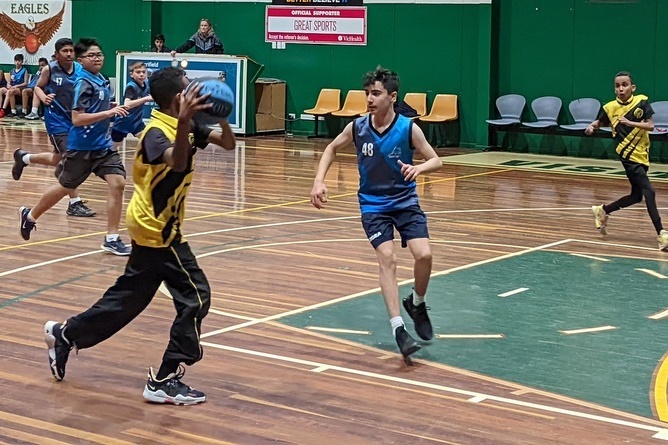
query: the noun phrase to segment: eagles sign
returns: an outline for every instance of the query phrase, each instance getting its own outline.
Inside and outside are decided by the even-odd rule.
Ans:
[[[35,54],[39,49],[43,45],[52,39],[62,24],[65,11],[66,2],[63,2],[63,6],[59,12],[53,16],[38,22],[31,16],[23,23],[16,21],[7,14],[0,12],[0,39],[8,44],[10,49],[25,48],[26,52],[31,55]]]

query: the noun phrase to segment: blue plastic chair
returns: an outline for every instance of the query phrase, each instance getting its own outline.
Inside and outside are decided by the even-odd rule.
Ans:
[[[489,124],[502,126],[520,123],[520,117],[526,103],[526,100],[523,96],[515,94],[507,94],[496,99],[496,106],[502,118],[500,119],[485,120]]]
[[[662,134],[666,134],[668,131],[668,101],[657,101],[657,102],[650,103],[655,115],[651,116],[655,126],[654,130],[648,133],[654,135]]]
[[[558,125],[557,119],[562,106],[562,102],[560,98],[553,96],[543,96],[545,97],[540,97],[533,100],[531,106],[534,113],[537,119],[535,122],[522,122],[522,125],[535,128],[545,128]]]
[[[569,130],[581,131],[586,129],[591,123],[597,119],[601,105],[597,99],[591,98],[582,98],[571,101],[569,105],[569,110],[574,120],[575,124],[560,125],[560,127]]]

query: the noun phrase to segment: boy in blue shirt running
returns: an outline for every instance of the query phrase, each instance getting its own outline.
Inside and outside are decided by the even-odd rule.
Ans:
[[[397,74],[386,69],[380,67],[365,75],[363,84],[367,97],[368,114],[353,121],[326,147],[321,158],[310,196],[311,203],[318,209],[322,209],[327,201],[327,188],[324,182],[327,172],[334,160],[337,150],[345,147],[352,142],[356,147],[360,180],[358,195],[362,216],[362,224],[368,238],[377,255],[380,285],[390,319],[393,334],[406,363],[410,364],[409,356],[422,347],[406,332],[400,310],[394,239],[394,228],[400,233],[403,247],[408,247],[414,259],[414,291],[401,301],[405,309],[414,322],[417,334],[424,340],[430,340],[433,336],[433,330],[424,301],[431,273],[432,259],[426,217],[420,208],[416,188],[416,178],[421,174],[434,171],[442,167],[442,162],[425,137],[422,131],[411,119],[396,113],[394,109],[399,89],[399,80]],[[413,165],[414,151],[425,157],[425,162],[419,165]]]
[[[128,115],[128,109],[122,105],[110,109],[110,91],[109,82],[100,73],[105,57],[98,42],[94,39],[82,38],[75,45],[75,54],[82,67],[75,85],[72,109],[72,126],[67,139],[67,150],[56,170],[59,184],[54,185],[44,193],[33,209],[23,207],[19,209],[20,219],[20,234],[26,240],[30,239],[31,231],[35,229],[37,219],[70,192],[78,187],[93,173],[108,183],[107,211],[107,234],[101,248],[116,255],[128,256],[132,249],[125,245],[118,235],[126,174],[122,159],[117,151],[112,150],[112,144],[109,134],[110,121],[114,117]]]

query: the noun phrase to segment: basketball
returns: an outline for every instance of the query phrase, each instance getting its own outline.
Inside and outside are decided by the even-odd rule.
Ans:
[[[234,103],[235,95],[231,88],[223,81],[218,78],[210,77],[212,78],[203,78],[195,79],[190,83],[186,89],[187,92],[196,82],[203,87],[200,91],[200,95],[210,94],[207,103],[211,103],[212,107],[198,113],[195,118],[199,121],[208,124],[216,124],[222,119],[227,118],[231,113],[234,107]]]
[[[33,54],[39,49],[40,43],[39,39],[38,38],[34,33],[29,33],[25,38],[25,48],[28,53]]]

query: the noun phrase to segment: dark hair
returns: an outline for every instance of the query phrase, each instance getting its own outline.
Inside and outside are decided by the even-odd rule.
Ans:
[[[184,87],[183,80],[185,73],[181,68],[175,67],[166,67],[154,72],[149,79],[150,94],[160,109],[168,109],[173,101],[176,95],[183,91]]]
[[[92,38],[80,38],[75,46],[75,53],[76,57],[81,57],[91,46],[96,46],[102,49],[101,45],[99,43],[96,39]]]
[[[377,81],[381,83],[388,93],[399,92],[399,79],[397,73],[384,68],[382,66],[378,66],[375,70],[366,73],[363,79],[363,88],[372,85]]]
[[[46,58],[42,57],[38,59],[38,63],[44,62],[44,63],[48,64],[48,60]]]
[[[158,34],[156,35],[154,40],[158,40],[163,42],[164,44],[165,40],[165,36],[162,34]]]
[[[14,57],[14,61],[19,61],[23,62],[24,60],[24,56],[21,54],[16,54]]]
[[[634,82],[632,74],[628,71],[619,71],[615,76],[615,78],[622,76],[628,76],[630,79],[632,85]]]
[[[60,51],[63,47],[68,46],[74,46],[72,39],[68,38],[59,38],[55,43],[55,50],[56,52]]]

